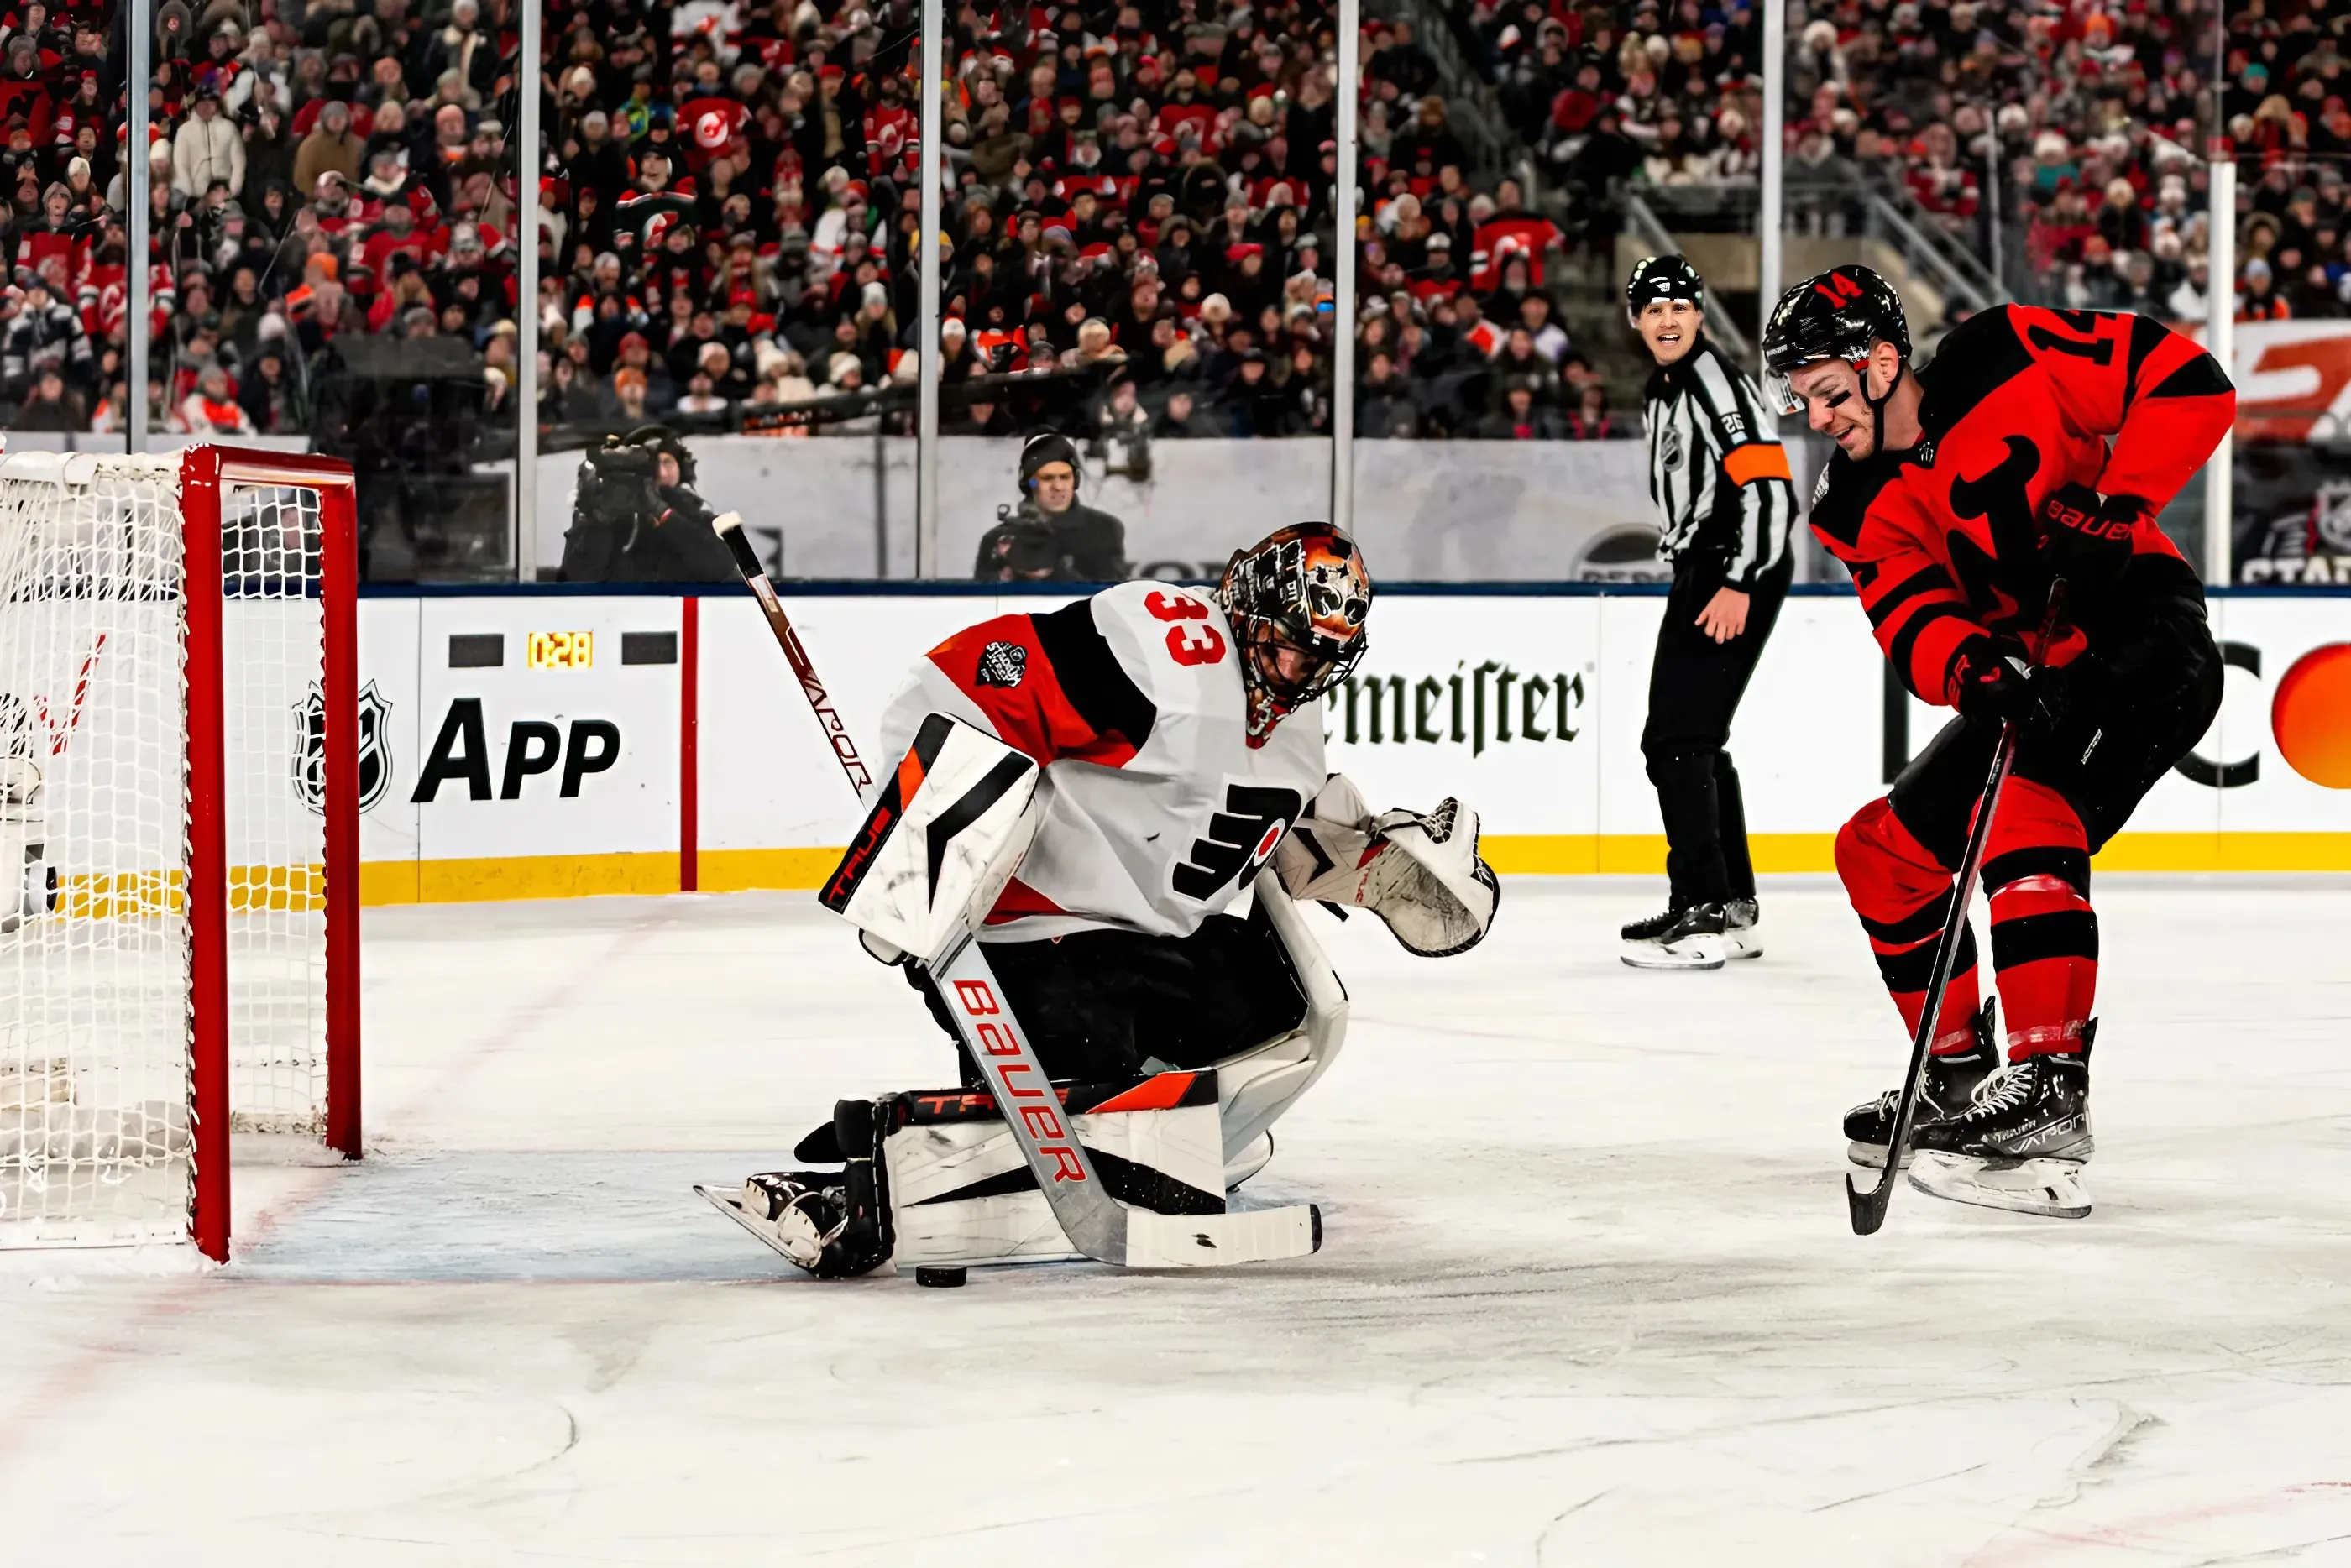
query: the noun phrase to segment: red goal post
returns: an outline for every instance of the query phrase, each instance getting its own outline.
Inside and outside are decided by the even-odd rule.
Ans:
[[[362,753],[356,627],[358,563],[353,473],[345,462],[304,455],[196,444],[172,457],[18,452],[0,461],[0,1245],[90,1244],[185,1237],[215,1261],[228,1258],[233,1133],[298,1135],[354,1159],[360,1154],[358,879]]]
[[[225,566],[225,500],[238,486],[316,493],[319,522],[318,581],[321,610],[325,1075],[322,1139],[349,1160],[361,1156],[359,1014],[357,534],[354,474],[347,462],[198,444],[182,455],[181,503],[187,578],[187,631],[191,1107],[194,1141],[189,1235],[206,1256],[226,1262],[230,1230],[231,1023],[229,941],[231,869],[226,841],[227,798],[223,620],[228,588]]]

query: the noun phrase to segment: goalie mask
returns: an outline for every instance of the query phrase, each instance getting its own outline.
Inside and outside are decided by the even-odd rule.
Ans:
[[[1365,624],[1374,592],[1359,549],[1347,535],[1328,524],[1306,523],[1280,529],[1253,547],[1235,554],[1226,568],[1217,594],[1238,639],[1248,708],[1248,738],[1251,746],[1262,744],[1283,716],[1322,696],[1355,669],[1368,646]]]

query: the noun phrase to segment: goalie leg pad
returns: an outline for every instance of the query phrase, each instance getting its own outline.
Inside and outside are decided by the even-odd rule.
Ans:
[[[901,1268],[1073,1259],[1079,1255],[1056,1221],[1015,1141],[987,1092],[958,1089],[891,1096],[878,1104],[893,1254]],[[1223,1213],[1225,1203],[1217,1074],[1172,1071],[1123,1085],[1071,1085],[1060,1088],[1073,1129],[1111,1195],[1130,1205],[1168,1214]]]
[[[1350,1011],[1349,995],[1298,908],[1284,890],[1274,869],[1261,870],[1253,885],[1257,909],[1272,929],[1308,1008],[1297,1026],[1217,1062],[1222,1113],[1227,1189],[1256,1174],[1270,1155],[1259,1152],[1273,1124],[1327,1071],[1343,1045]]]

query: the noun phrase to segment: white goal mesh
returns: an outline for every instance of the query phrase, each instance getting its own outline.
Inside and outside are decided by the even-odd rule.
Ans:
[[[197,961],[190,898],[189,598],[183,551],[181,459],[18,454],[0,462],[0,1246],[173,1239],[187,1231],[193,1174],[191,973]],[[317,1132],[326,1100],[325,836],[321,782],[324,636],[318,490],[223,483],[216,492],[221,544],[219,623],[225,799],[230,1125],[238,1131]],[[210,485],[193,503],[212,513]]]

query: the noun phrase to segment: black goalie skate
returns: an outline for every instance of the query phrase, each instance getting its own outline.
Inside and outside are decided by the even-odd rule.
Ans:
[[[1996,1001],[1988,999],[1970,1022],[1971,1044],[1960,1052],[1929,1056],[1920,1087],[1921,1102],[1913,1129],[1912,1150],[1905,1150],[1900,1168],[1908,1168],[1918,1127],[1967,1110],[1975,1088],[1999,1065],[2001,1059],[1996,1025]],[[1846,1113],[1843,1123],[1851,1162],[1871,1168],[1882,1168],[1896,1115],[1899,1089],[1892,1089]]]
[[[1718,904],[1689,905],[1622,927],[1620,956],[1627,966],[1656,969],[1721,969],[1728,954],[1724,908]]]
[[[2082,1053],[2072,1054],[2036,1054],[2001,1068],[1980,1082],[1964,1112],[1922,1126],[1913,1137],[1916,1156],[1908,1179],[1919,1190],[1955,1201],[2052,1217],[2078,1218],[2087,1216],[2092,1203],[2080,1176],[2095,1147],[2088,1106],[2087,1058],[2095,1024],[2085,1027]]]

